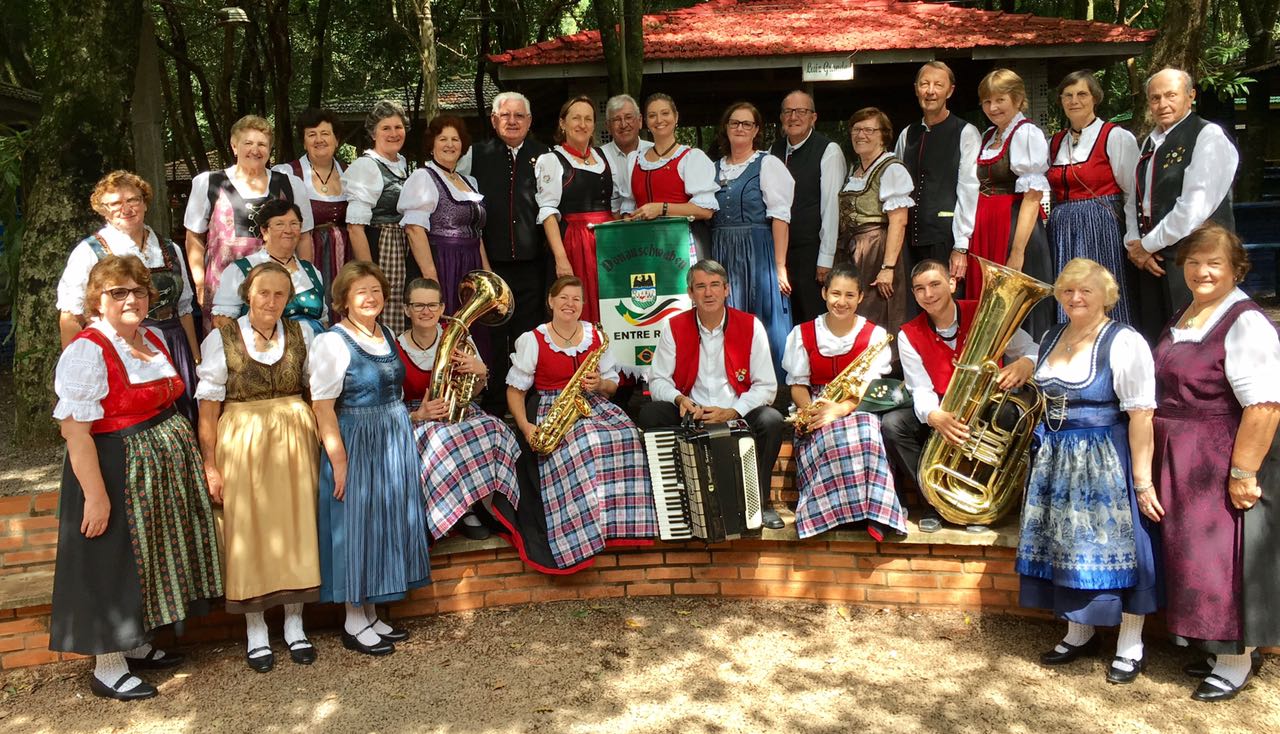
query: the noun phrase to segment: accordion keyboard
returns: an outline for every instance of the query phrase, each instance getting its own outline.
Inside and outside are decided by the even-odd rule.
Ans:
[[[693,537],[686,497],[686,490],[678,467],[677,432],[673,430],[644,431],[643,437],[656,506],[660,538],[664,540],[687,540]]]

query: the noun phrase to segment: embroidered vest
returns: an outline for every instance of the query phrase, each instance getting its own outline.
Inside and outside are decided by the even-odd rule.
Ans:
[[[562,167],[562,192],[558,209],[561,215],[594,212],[611,212],[613,189],[613,176],[607,158],[600,148],[595,148],[595,156],[604,163],[604,170],[599,173],[573,167],[568,158],[560,151],[553,148],[552,152],[559,160]]]
[[[285,342],[282,357],[271,365],[262,364],[250,357],[238,323],[233,321],[224,324],[218,329],[221,334],[227,367],[226,402],[246,402],[301,395],[307,390],[308,385],[304,367],[307,356],[307,350],[303,340],[302,327],[294,321],[285,318],[282,322]]]

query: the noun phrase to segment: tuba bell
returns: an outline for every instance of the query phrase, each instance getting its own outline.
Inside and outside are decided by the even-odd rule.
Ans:
[[[460,422],[474,396],[478,379],[477,375],[456,373],[452,360],[453,351],[460,349],[464,354],[473,355],[475,351],[468,341],[471,326],[476,323],[491,326],[501,325],[511,318],[514,308],[514,298],[508,285],[500,276],[488,271],[479,270],[468,273],[460,282],[458,288],[460,307],[452,316],[440,316],[445,325],[433,364],[432,381],[428,399],[433,400],[445,398],[449,412],[443,421],[450,423]]]
[[[965,345],[955,361],[955,370],[939,407],[967,425],[970,436],[963,446],[953,445],[936,432],[931,434],[922,453],[918,477],[922,493],[943,518],[955,524],[988,525],[1003,516],[1022,492],[1029,466],[1028,455],[1034,430],[1045,410],[1044,396],[1032,381],[1015,391],[1000,391],[997,381],[1000,368],[998,361],[1019,325],[1037,302],[1052,292],[1051,286],[1017,271],[977,257],[982,269],[983,290]]]

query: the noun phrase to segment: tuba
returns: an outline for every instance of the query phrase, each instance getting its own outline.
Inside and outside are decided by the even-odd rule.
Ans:
[[[1017,391],[1003,391],[998,388],[999,359],[1020,324],[1036,303],[1053,291],[1050,286],[1027,275],[976,257],[982,269],[983,289],[973,323],[940,406],[968,426],[969,438],[963,446],[955,446],[935,432],[929,437],[922,454],[918,477],[921,491],[944,519],[955,524],[988,525],[1004,515],[1023,490],[1029,465],[1028,454],[1034,430],[1046,409],[1042,393],[1031,381]]]
[[[579,418],[589,416],[591,412],[591,408],[581,387],[581,382],[585,374],[596,370],[602,357],[609,345],[608,335],[597,322],[595,328],[602,337],[602,343],[585,358],[568,382],[556,397],[542,422],[536,426],[529,445],[537,454],[548,455],[558,446]]]
[[[795,432],[799,435],[808,434],[819,413],[818,401],[823,400],[837,403],[849,400],[860,401],[871,381],[867,374],[877,355],[891,343],[893,336],[886,334],[883,338],[870,344],[822,389],[821,393],[803,408],[799,409],[784,421],[794,425]]]
[[[475,355],[475,350],[468,341],[470,326],[475,323],[492,326],[504,324],[513,314],[514,298],[508,285],[501,277],[489,271],[477,270],[467,274],[459,283],[458,294],[462,306],[451,316],[441,316],[441,320],[446,322],[433,365],[431,386],[428,399],[433,400],[445,398],[449,411],[443,422],[456,423],[462,419],[474,396],[479,377],[472,374],[460,374],[455,371],[452,359],[453,352],[459,349],[466,355]]]

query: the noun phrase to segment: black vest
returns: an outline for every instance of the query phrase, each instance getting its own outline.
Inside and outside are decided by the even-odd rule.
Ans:
[[[552,151],[562,165],[562,193],[558,211],[563,214],[610,211],[614,187],[612,175],[608,160],[600,149],[595,148],[595,157],[604,163],[604,170],[599,173],[573,167],[567,157],[557,150]]]
[[[471,172],[477,180],[479,191],[483,196],[487,214],[484,236],[485,247],[490,261],[506,262],[542,259],[546,250],[544,230],[536,221],[539,208],[535,200],[536,188],[535,164],[538,157],[550,151],[546,146],[527,136],[519,150],[515,173],[511,169],[511,159],[506,144],[499,138],[488,139],[473,146]]]
[[[909,210],[908,243],[916,247],[931,247],[944,242],[948,249],[954,246],[953,222],[957,201],[957,190],[962,135],[967,123],[952,112],[944,121],[928,129],[918,120],[906,129],[901,158],[914,183],[913,198],[916,205]]]
[[[1191,163],[1199,134],[1209,123],[1192,112],[1169,133],[1153,156],[1145,154],[1151,142],[1149,136],[1144,143],[1137,167],[1137,179],[1140,231],[1144,235],[1151,231],[1173,208],[1182,191],[1185,172]],[[1229,191],[1208,219],[1234,231],[1234,221],[1231,192]],[[1152,215],[1149,220],[1141,215],[1141,202],[1146,198],[1147,172],[1153,158],[1158,159],[1152,183],[1151,211]]]
[[[795,181],[794,194],[789,231],[789,249],[818,248],[820,243],[821,229],[821,159],[832,141],[815,129],[802,146],[793,152],[788,160],[786,153],[788,143],[785,135],[775,142],[770,152],[785,162]]]

